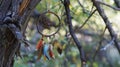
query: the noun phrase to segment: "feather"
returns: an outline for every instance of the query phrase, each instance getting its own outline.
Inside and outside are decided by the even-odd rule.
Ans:
[[[53,44],[54,48],[56,48],[59,54],[62,54],[63,47],[62,47],[61,43],[59,43],[56,39]]]
[[[52,46],[50,44],[49,49],[49,54],[51,58],[55,59],[55,57],[52,51]]]
[[[43,55],[49,60],[50,60],[50,56],[48,55],[49,45],[47,44],[45,44],[43,50]]]
[[[41,58],[43,50],[43,48],[38,50],[39,51],[37,59],[38,60]]]
[[[43,44],[43,37],[42,40],[41,38],[36,46],[37,51],[38,50],[42,48]]]
[[[58,47],[57,50],[59,54],[62,54],[62,49]]]

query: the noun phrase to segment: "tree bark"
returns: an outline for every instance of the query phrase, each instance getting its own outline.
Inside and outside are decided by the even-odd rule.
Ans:
[[[24,32],[26,27],[24,27],[28,24],[27,19],[29,19],[30,16],[35,7],[41,0],[0,0],[0,67],[13,67],[14,62],[14,58],[16,53],[19,49],[21,47],[19,47],[21,43],[21,39],[23,38],[19,38],[22,33],[22,37],[24,37],[23,35],[23,33],[24,35],[23,30]],[[19,13],[19,9],[25,9],[22,11],[22,15],[18,15],[21,13]],[[25,2],[29,5],[21,6],[22,4],[20,3],[26,4],[22,1],[27,1]]]
[[[120,8],[120,0],[114,0],[115,3],[118,8]]]

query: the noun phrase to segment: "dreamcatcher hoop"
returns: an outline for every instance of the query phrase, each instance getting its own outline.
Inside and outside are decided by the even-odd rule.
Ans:
[[[57,30],[53,33],[48,35],[47,34],[43,34],[39,29],[39,25],[38,22],[39,24],[39,20],[41,16],[42,15],[39,16],[37,21],[36,24],[36,25],[38,32],[39,33],[43,36],[45,37],[49,37],[54,35],[60,30],[61,22],[61,21],[58,15],[53,12],[48,10],[49,11],[47,11],[41,14],[47,14],[48,13],[52,14],[57,17],[57,18],[59,22]]]

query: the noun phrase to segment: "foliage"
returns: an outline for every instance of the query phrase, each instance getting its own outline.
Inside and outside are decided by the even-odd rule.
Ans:
[[[27,48],[21,47],[21,54],[23,57],[22,59],[16,58],[15,57],[15,62],[14,67],[49,67],[80,67],[81,63],[79,52],[74,42],[74,41],[69,34],[70,34],[66,23],[65,24],[66,19],[64,6],[63,5],[60,0],[43,0],[37,5],[36,10],[37,10],[41,13],[45,12],[45,11],[49,10],[53,12],[59,16],[61,21],[61,27],[59,32],[53,36],[44,38],[45,43],[49,43],[53,45],[54,40],[57,40],[63,48],[62,50],[62,54],[57,53],[57,49],[53,48],[53,52],[55,56],[55,59],[48,60],[44,60],[44,56],[43,55],[39,61],[36,61],[37,57],[36,45],[38,42],[40,38],[41,40],[42,35],[40,35],[37,31],[35,24],[37,22],[33,22],[32,20],[33,18],[30,20],[27,28],[27,32],[26,35],[28,40],[29,40],[31,44],[30,48],[32,49],[29,51],[28,52]],[[110,31],[106,30],[104,35],[102,35],[103,31],[105,30],[105,26],[104,22],[98,12],[95,12],[93,16],[87,22],[83,28],[79,29],[80,27],[89,16],[92,13],[90,12],[96,9],[96,7],[92,8],[92,2],[87,0],[80,0],[84,8],[82,8],[78,2],[78,0],[70,0],[70,2],[71,2],[69,7],[70,7],[72,18],[72,22],[74,29],[76,35],[78,39],[81,43],[85,52],[87,60],[87,66],[90,67],[90,66],[95,67],[119,67],[120,65],[120,56],[116,48],[113,44],[108,47],[104,50],[101,50],[103,48],[111,41],[110,37],[109,32]],[[111,9],[107,7],[102,5],[103,9],[104,7],[105,12],[112,24],[113,29],[114,27],[115,32],[117,32],[119,41],[120,43],[120,30],[119,23],[120,19],[118,17],[120,16],[119,12]],[[55,17],[50,14],[51,15],[47,15],[48,18],[53,21],[57,23],[58,21]],[[103,1],[110,4],[110,5],[114,5],[113,1],[107,0]],[[45,30],[45,35],[46,33],[48,34],[55,31],[55,29],[48,31],[49,29],[46,32]],[[98,50],[99,46],[100,48],[100,50]],[[66,36],[67,35],[69,36]]]

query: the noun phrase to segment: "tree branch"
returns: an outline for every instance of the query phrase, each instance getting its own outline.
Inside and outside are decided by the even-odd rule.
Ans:
[[[105,23],[108,30],[112,39],[115,38],[114,40],[115,44],[114,44],[119,52],[120,54],[120,47],[118,43],[117,36],[117,35],[114,31],[109,20],[108,19],[108,18],[105,13],[103,9],[101,8],[100,3],[96,2],[96,0],[92,0],[93,4],[96,8],[98,12],[102,18],[104,22]]]
[[[84,7],[79,0],[77,0],[78,3],[81,7],[83,11],[83,12],[87,12],[86,11]]]
[[[96,2],[97,2],[104,5],[109,7],[115,10],[116,10],[120,11],[120,8],[115,7],[107,4],[103,2],[97,0]]]
[[[118,8],[120,8],[120,0],[114,0],[115,3]]]
[[[27,7],[24,12],[24,15],[21,17],[22,21],[21,19],[22,24],[21,22],[22,26],[22,33],[24,34],[26,30],[28,23],[28,19],[29,21],[30,17],[34,10],[36,6],[41,0],[34,0],[36,1],[32,0],[34,1],[30,1],[30,3]],[[26,19],[27,19],[27,20],[26,21]]]
[[[84,27],[84,26],[87,22],[93,15],[96,11],[96,8],[89,16],[82,25],[82,26],[79,27],[80,30],[82,27]]]
[[[73,27],[71,19],[70,10],[69,8],[70,2],[69,0],[64,0],[64,5],[66,13],[67,18],[67,22],[69,29],[69,31],[72,37],[78,48],[81,56],[80,55],[81,61],[81,67],[85,67],[86,65],[86,60],[84,51],[82,47],[75,34],[73,30]]]
[[[96,56],[102,45],[102,40],[103,42],[105,32],[107,28],[105,27],[104,31],[103,32],[100,37],[101,38],[99,42],[99,44],[93,56],[93,61],[94,61]]]

